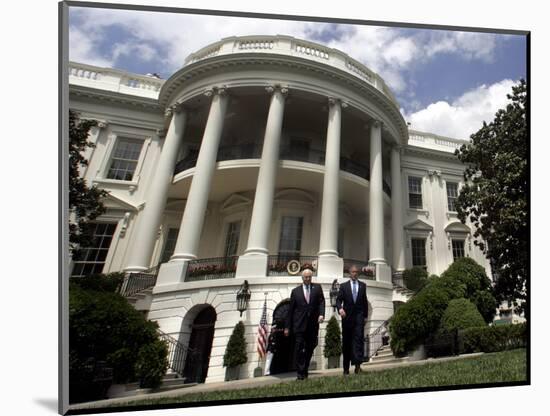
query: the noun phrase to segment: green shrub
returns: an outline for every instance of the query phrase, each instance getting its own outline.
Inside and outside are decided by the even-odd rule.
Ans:
[[[391,347],[394,353],[399,356],[404,354],[423,342],[425,338],[435,331],[439,324],[441,318],[451,298],[452,287],[447,289],[443,286],[431,284],[422,289],[417,295],[408,302],[400,307],[393,316],[390,323]]]
[[[412,269],[406,269],[403,273],[403,278],[405,282],[405,286],[410,290],[416,293],[423,288],[426,284],[428,280],[428,276],[427,272],[424,268],[418,267],[413,267]]]
[[[333,357],[338,357],[342,354],[341,333],[340,326],[334,314],[329,320],[326,328],[326,332],[324,349],[323,353],[326,358]]]
[[[114,293],[119,290],[124,280],[124,273],[118,272],[106,274],[98,274],[81,277],[74,277],[70,279],[70,285],[78,285],[80,288],[90,290],[101,291]]]
[[[166,372],[168,366],[168,362],[167,358],[168,350],[166,343],[161,340],[155,340],[153,343],[147,344],[140,348],[135,365],[135,373],[139,380],[140,386],[142,388],[155,388],[159,387]]]
[[[243,322],[239,321],[234,328],[228,343],[226,349],[223,360],[223,367],[236,367],[247,362],[246,342],[244,337],[245,329]]]
[[[459,281],[465,285],[465,298],[472,299],[476,293],[481,290],[488,290],[492,287],[490,281],[485,272],[484,268],[469,257],[465,257],[455,260],[441,276],[442,277],[450,277]]]
[[[72,352],[74,365],[85,362],[91,359],[95,361],[106,361],[113,370],[113,377],[116,382],[123,383],[136,380],[134,368],[138,353],[141,347],[155,342],[158,338],[156,331],[157,324],[148,320],[139,312],[134,309],[121,295],[107,291],[92,290],[84,289],[78,284],[71,284],[69,300],[69,344]],[[78,375],[78,371],[75,367],[71,373]],[[78,381],[76,376],[73,381]]]
[[[462,298],[460,299],[454,299],[450,301],[441,319],[439,331],[443,333],[453,333],[457,330],[461,330],[469,328],[480,327],[486,326],[486,323],[474,304],[466,299]]]
[[[471,300],[474,303],[488,325],[493,320],[496,314],[496,310],[498,305],[497,301],[493,295],[490,290],[480,290],[476,292]]]
[[[523,347],[527,346],[527,323],[520,324],[511,324],[495,326],[490,326],[479,328],[473,328],[467,329],[461,332],[462,342],[462,350],[464,353],[483,352],[494,352]]]

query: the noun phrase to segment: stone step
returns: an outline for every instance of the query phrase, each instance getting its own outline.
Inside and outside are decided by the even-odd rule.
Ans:
[[[409,357],[396,358],[392,356],[393,357],[386,358],[382,358],[376,359],[376,357],[371,357],[371,360],[367,363],[363,364],[366,365],[370,365],[387,364],[403,362],[409,361]]]
[[[390,350],[388,351],[378,351],[374,356],[374,357],[381,358],[392,357],[394,356],[392,351]]]

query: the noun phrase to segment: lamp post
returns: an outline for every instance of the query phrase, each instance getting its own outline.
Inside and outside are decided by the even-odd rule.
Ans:
[[[237,293],[236,299],[237,301],[237,308],[240,313],[241,318],[242,317],[242,313],[247,309],[251,294],[249,287],[248,281],[246,279],[244,282]]]
[[[340,286],[337,280],[338,279],[334,279],[330,291],[330,303],[334,310],[335,312],[336,310],[336,302],[339,291],[339,286]]]

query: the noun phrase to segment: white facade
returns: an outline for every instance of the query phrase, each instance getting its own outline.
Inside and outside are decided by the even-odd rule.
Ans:
[[[108,210],[99,220],[105,243],[94,258],[74,262],[76,275],[90,270],[140,272],[162,263],[147,316],[185,345],[192,343],[192,323],[210,305],[216,316],[206,382],[224,380],[222,361],[229,335],[240,318],[236,306],[236,291],[246,279],[253,295],[244,316],[250,357],[240,376],[251,376],[258,363],[255,336],[265,298],[270,322],[275,309],[301,280],[299,275],[273,275],[277,255],[285,254],[284,260],[297,256],[318,266],[313,280],[324,285],[328,318],[332,313],[328,294],[334,278],[344,282],[343,269],[352,263],[371,264],[376,268],[376,280],[367,280],[370,315],[366,331],[373,331],[393,314],[393,303],[402,295],[395,293],[391,276],[413,266],[413,245],[416,261],[424,262],[430,274],[441,274],[453,260],[453,253],[472,257],[490,273],[488,261],[473,243],[471,229],[461,224],[449,206],[449,196],[462,185],[464,168],[452,152],[465,141],[409,130],[399,111],[398,103],[382,79],[363,65],[339,51],[313,43],[283,36],[226,38],[189,56],[182,68],[166,80],[74,63],[70,64],[70,106],[84,117],[100,121],[89,137],[97,146],[87,152],[90,164],[82,173],[87,181],[111,192],[104,202]],[[191,270],[213,257],[218,265],[236,266],[234,273],[191,276]],[[313,356],[318,366],[326,366],[322,353],[325,325],[321,325],[320,344]],[[227,253],[237,256],[234,261],[226,259]]]

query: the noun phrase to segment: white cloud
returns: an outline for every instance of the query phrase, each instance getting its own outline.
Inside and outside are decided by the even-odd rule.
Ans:
[[[508,101],[506,95],[512,93],[512,86],[518,82],[506,79],[491,85],[482,85],[465,93],[452,102],[440,101],[431,104],[421,110],[407,114],[403,113],[406,120],[411,123],[411,128],[416,130],[423,131],[460,139],[467,139],[481,128],[483,121],[491,122],[498,109],[505,107]]]
[[[81,17],[78,29],[72,30],[79,35],[71,39],[70,59],[87,63],[108,62],[116,63],[118,57],[131,52],[123,50],[120,44],[114,44],[102,58],[96,50],[108,26],[118,25],[131,32],[133,37],[131,50],[150,61],[161,61],[164,65],[164,73],[172,73],[179,69],[189,54],[224,37],[263,34],[270,35],[281,34],[318,41],[331,35],[336,38],[323,43],[343,51],[382,76],[395,93],[401,94],[411,90],[408,70],[440,53],[457,53],[465,59],[478,59],[486,61],[492,59],[497,39],[489,34],[437,31],[430,31],[407,34],[397,28],[354,25],[338,25],[323,23],[200,15],[185,15],[172,13],[148,12],[102,9],[72,8],[72,17]],[[146,44],[163,45],[168,52],[161,57],[156,50],[147,49]],[[127,41],[121,40],[122,45]]]
[[[71,27],[69,30],[69,60],[102,67],[109,67],[113,66],[113,60],[100,56],[96,45],[99,40],[97,34],[91,33],[87,33],[77,28]]]
[[[451,53],[456,54],[465,59],[471,60],[474,59],[489,62],[493,62],[497,41],[497,35],[488,33],[460,32],[449,32],[437,31],[430,34],[429,39],[424,45],[423,49],[425,54],[428,58],[441,53]]]

